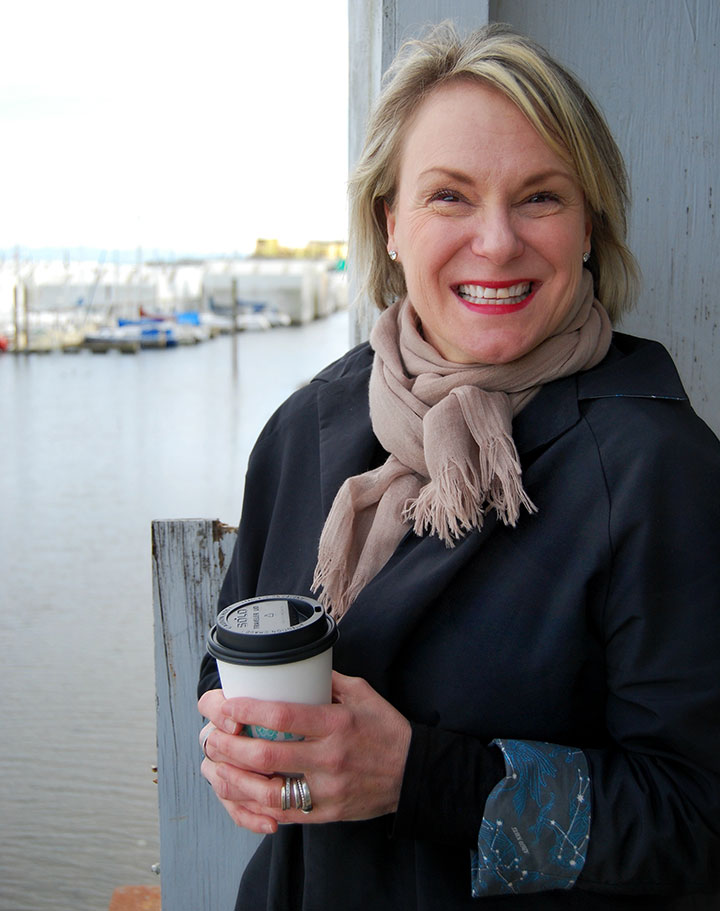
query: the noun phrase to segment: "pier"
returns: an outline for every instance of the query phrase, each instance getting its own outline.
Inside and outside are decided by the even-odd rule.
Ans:
[[[124,886],[115,890],[110,903],[108,911],[161,911],[161,892],[159,886]]]

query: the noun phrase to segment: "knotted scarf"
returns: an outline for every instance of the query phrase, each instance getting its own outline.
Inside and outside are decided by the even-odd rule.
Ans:
[[[471,530],[482,528],[485,513],[493,509],[504,523],[515,527],[523,506],[530,514],[537,510],[522,486],[521,467],[512,436],[512,419],[547,382],[593,367],[603,359],[609,347],[612,329],[607,312],[593,296],[592,275],[584,269],[576,298],[555,334],[515,361],[499,365],[459,364],[447,361],[422,337],[419,319],[407,297],[381,313],[369,339],[375,353],[369,388],[370,414],[374,433],[389,456],[382,466],[347,479],[337,493],[321,535],[313,588],[322,603],[339,619],[361,591],[386,563],[411,525],[416,535],[436,534],[450,547]]]

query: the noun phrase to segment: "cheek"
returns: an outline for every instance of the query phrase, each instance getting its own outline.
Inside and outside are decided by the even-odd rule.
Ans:
[[[415,219],[407,225],[404,235],[406,272],[411,270],[422,282],[435,281],[444,266],[448,264],[463,243],[456,225],[448,219]]]
[[[424,247],[433,234],[433,226],[431,221],[421,215],[414,215],[398,221],[396,235],[403,243],[406,255],[414,256],[418,250]]]
[[[550,288],[551,296],[547,302],[543,318],[549,333],[553,333],[566,319],[569,312],[573,309],[579,290],[582,274],[582,268],[568,267],[560,277],[556,287]]]

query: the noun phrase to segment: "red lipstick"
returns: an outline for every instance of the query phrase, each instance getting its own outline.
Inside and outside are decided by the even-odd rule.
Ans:
[[[475,313],[487,315],[501,315],[510,314],[520,311],[530,304],[541,284],[527,279],[517,280],[462,283],[452,289],[460,302],[468,309]],[[501,303],[501,299],[494,301],[481,302],[468,300],[459,293],[459,288],[465,285],[474,285],[479,287],[496,289],[524,285],[530,285],[530,290],[526,297],[519,301],[511,303]]]

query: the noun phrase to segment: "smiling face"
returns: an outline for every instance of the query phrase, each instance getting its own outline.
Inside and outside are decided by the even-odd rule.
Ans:
[[[386,206],[389,250],[396,250],[403,268],[409,298],[420,318],[424,337],[445,359],[460,363],[501,364],[520,358],[556,332],[573,306],[582,274],[582,255],[590,249],[590,223],[582,191],[568,164],[546,144],[518,107],[497,90],[474,83],[456,82],[435,90],[420,106],[404,138],[397,191],[392,207]]]

